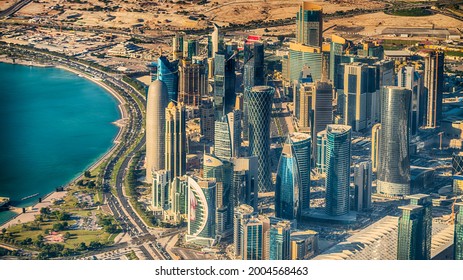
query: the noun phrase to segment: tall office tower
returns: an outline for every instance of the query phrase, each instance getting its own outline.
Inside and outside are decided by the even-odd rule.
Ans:
[[[297,160],[292,147],[291,141],[289,138],[285,144],[284,144],[282,153],[280,157],[279,164],[277,170],[277,175],[275,187],[275,216],[279,218],[291,220],[299,220],[301,215],[301,201],[300,203],[301,191],[300,174]]]
[[[203,165],[204,178],[207,179],[212,178],[216,180],[216,196],[215,200],[216,212],[215,222],[216,226],[216,236],[223,236],[227,235],[232,226],[232,217],[231,196],[232,170],[233,168],[231,163],[226,161],[222,161],[215,156],[204,154]]]
[[[419,248],[422,249],[416,253],[417,259],[422,259],[427,260],[431,259],[431,248],[432,226],[432,200],[431,196],[423,194],[417,194],[409,196],[411,205],[417,205],[422,206],[422,218],[420,226],[420,235],[421,235],[420,239],[422,244]]]
[[[208,44],[209,49],[212,55],[212,57],[215,57],[217,53],[222,51],[224,46],[223,47],[224,42],[223,39],[223,35],[221,31],[220,32],[220,28],[217,24],[213,23],[214,29],[213,33],[211,35],[210,40],[210,44]]]
[[[268,218],[258,217],[251,217],[243,221],[243,229],[241,239],[243,240],[242,244],[242,255],[241,253],[242,260],[264,260],[268,254],[266,251],[267,238],[268,232],[270,225]]]
[[[248,102],[247,93],[246,89],[255,86],[265,85],[264,53],[264,46],[262,42],[247,41],[244,46],[243,77],[244,97],[243,108],[244,106],[243,115],[243,139],[248,141],[249,137],[249,133],[248,128],[249,124],[248,119]]]
[[[454,204],[455,209],[456,213],[454,219],[454,224],[455,228],[454,235],[454,259],[457,260],[463,260],[463,203],[459,202]]]
[[[183,58],[187,58],[191,59],[195,56],[199,55],[199,45],[198,40],[194,39],[189,39],[186,41],[184,41],[183,54]]]
[[[311,138],[310,134],[304,133],[299,133],[295,132],[290,135],[290,139],[292,143],[292,148],[298,165],[300,182],[300,198],[301,210],[305,210],[310,208],[310,187],[311,183],[310,179],[311,167]]]
[[[215,179],[205,179],[197,177],[193,178],[188,176],[188,221],[186,238],[186,242],[190,242],[201,245],[210,246],[214,243],[216,234],[215,229],[216,228],[215,221],[215,214],[216,208],[215,204],[216,190],[216,183]]]
[[[442,117],[442,100],[444,80],[444,52],[440,51],[431,51],[425,58],[425,64],[424,85],[427,90],[427,105],[426,122],[426,126],[430,128],[434,128],[439,125]]]
[[[181,59],[183,55],[184,43],[185,33],[181,32],[177,32],[173,38],[172,51],[173,56],[174,60]]]
[[[257,209],[257,198],[258,191],[257,187],[258,169],[258,159],[254,156],[255,157],[237,158],[233,158],[233,166],[232,189],[232,204],[234,208],[242,204],[248,204]]]
[[[171,211],[175,214],[173,218],[177,219],[173,222],[177,223],[181,221],[187,219],[188,211],[188,176],[184,176],[180,177],[175,177],[170,185],[170,197],[171,195],[170,207]]]
[[[398,82],[398,86],[408,88],[412,93],[411,101],[410,118],[410,131],[412,135],[415,135],[422,124],[422,112],[420,112],[420,105],[423,101],[424,98],[423,93],[423,80],[420,74],[416,71],[414,66],[404,66],[399,69],[397,76]]]
[[[354,178],[355,194],[354,207],[356,211],[360,211],[369,210],[371,207],[372,182],[372,169],[370,161],[362,162],[355,166],[354,171]]]
[[[362,49],[358,49],[357,52],[359,56],[372,57],[379,58],[377,59],[382,60],[384,57],[384,47],[381,45],[376,41],[375,42],[369,41],[363,42]]]
[[[372,171],[377,173],[377,169],[379,164],[379,149],[380,145],[379,145],[381,129],[381,124],[380,123],[376,124],[372,127],[371,144],[371,155]]]
[[[351,47],[351,42],[339,36],[332,35],[330,49],[330,61],[329,59],[330,64],[329,79],[333,82],[333,86],[338,89],[339,88],[343,88],[343,85],[338,84],[343,81],[343,73],[339,66],[343,63],[342,58],[345,54],[346,50]]]
[[[265,86],[256,86],[248,89],[249,123],[249,141],[250,155],[258,157],[258,192],[266,192],[271,191],[272,187],[269,158],[270,140],[270,127],[272,104],[275,89],[273,87]]]
[[[186,106],[199,107],[202,97],[207,96],[208,87],[207,80],[207,72],[206,67],[208,67],[204,64],[204,60],[200,57],[193,57],[192,61],[191,59],[183,59],[179,66],[179,91],[178,102],[182,103]]]
[[[244,231],[244,224],[246,220],[250,219],[255,212],[253,207],[245,204],[238,205],[234,209],[234,215],[233,222],[234,226],[233,230],[234,252],[234,256],[241,256],[243,252],[243,246],[244,240],[242,239]]]
[[[302,44],[294,43],[290,43],[289,56],[287,62],[288,77],[284,77],[289,81],[292,82],[296,80],[299,80],[301,71],[304,67],[310,67],[313,80],[317,80],[321,79],[322,69],[322,59],[323,55],[321,49],[322,48],[307,46]]]
[[[235,61],[234,57],[230,57],[223,52],[219,53],[216,53],[214,60],[214,100],[215,112],[216,120],[221,120],[222,117],[232,111],[233,111],[236,98],[235,91],[235,84],[236,80],[235,69]]]
[[[175,105],[174,102],[170,102],[166,110],[165,126],[166,132],[165,141],[165,169],[170,172],[170,180],[176,177],[184,175],[186,172],[186,117],[185,108],[181,104]]]
[[[346,214],[349,212],[350,173],[351,149],[351,127],[344,125],[328,125],[326,130],[327,132],[326,165],[326,178],[325,182],[326,190],[326,206],[325,210],[328,215],[333,216],[338,216]]]
[[[221,121],[216,121],[215,124],[214,150],[214,154],[218,157],[222,159],[228,159],[232,157],[239,157],[240,153],[241,141],[241,112],[237,110],[233,110],[233,111],[223,116]]]
[[[377,192],[389,196],[402,196],[410,194],[410,171],[409,148],[409,124],[411,91],[401,87],[390,86],[382,88],[381,97],[381,103],[382,107],[381,114],[381,131],[379,141],[379,162],[377,170]]]
[[[310,122],[313,118],[312,114],[313,112],[313,100],[315,93],[316,88],[314,83],[303,83],[298,87],[300,88],[299,93],[299,102],[295,106],[299,105],[299,121],[298,125],[300,130],[309,130],[314,125]]]
[[[304,65],[302,69],[298,80],[297,81],[293,81],[293,96],[294,114],[298,120],[299,118],[300,120],[300,112],[301,104],[299,103],[303,102],[302,97],[303,99],[302,94],[303,94],[305,89],[302,87],[309,85],[310,85],[314,82],[312,77],[310,68],[306,65]]]
[[[359,131],[368,127],[376,121],[377,99],[376,88],[374,83],[375,81],[376,68],[371,68],[367,65],[362,63],[356,62],[344,65],[344,98],[345,102],[344,109],[344,124],[352,126],[355,131]]]
[[[303,1],[299,8],[299,10],[296,15],[296,41],[302,44],[313,47],[319,47],[321,48],[323,40],[322,36],[323,24],[323,16],[322,7],[311,3],[308,1]]]
[[[159,170],[153,172],[152,198],[152,206],[156,209],[161,211],[169,209],[169,190],[170,186],[169,173],[167,170]]]
[[[398,208],[402,210],[402,214],[399,218],[398,238],[397,259],[400,260],[417,260],[423,248],[422,235],[421,228],[423,217],[423,206],[415,205],[405,205]]]
[[[317,135],[321,131],[325,129],[327,125],[333,123],[333,108],[332,104],[333,90],[332,84],[330,82],[322,81],[315,81],[315,88],[313,100],[313,107],[312,105],[314,111],[313,116],[313,130],[312,135]]]
[[[452,167],[453,191],[455,195],[462,195],[463,193],[463,152],[457,152],[459,153],[454,153],[452,156]]]
[[[170,62],[166,56],[161,55],[158,60],[157,76],[159,80],[164,82],[167,86],[168,98],[169,102],[172,101],[177,101],[178,89],[178,61],[174,61]]]
[[[286,220],[282,220],[275,224],[270,226],[269,237],[269,260],[289,260],[291,256],[291,249],[290,244],[291,246],[290,233],[290,222]]]
[[[150,84],[148,91],[146,115],[146,178],[147,182],[152,183],[153,178],[152,173],[154,171],[164,169],[165,138],[165,109],[168,103],[168,97],[167,88],[164,82],[157,80]]]
[[[200,106],[200,127],[201,135],[207,140],[211,142],[213,142],[215,133],[214,134],[215,126],[215,113],[214,109],[213,102],[211,99],[207,98],[203,98],[201,103]]]
[[[317,142],[316,146],[317,150],[316,161],[316,166],[319,173],[324,174],[326,173],[327,161],[327,132],[328,131],[324,130],[317,134]]]

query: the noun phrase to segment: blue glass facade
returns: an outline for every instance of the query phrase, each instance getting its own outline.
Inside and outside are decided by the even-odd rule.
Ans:
[[[174,61],[170,62],[165,56],[160,56],[158,60],[158,64],[157,73],[158,79],[166,84],[168,93],[169,101],[177,101],[178,91],[178,61]]]
[[[269,245],[269,260],[290,260],[290,225],[289,221],[281,221],[276,224],[271,226],[269,236],[270,240]]]

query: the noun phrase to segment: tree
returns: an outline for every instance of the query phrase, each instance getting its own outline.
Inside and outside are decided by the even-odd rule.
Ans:
[[[49,208],[47,207],[43,207],[40,209],[40,213],[43,215],[49,215],[51,213]]]
[[[80,251],[84,251],[88,249],[86,244],[83,242],[81,242],[76,249]]]
[[[91,178],[91,172],[87,170],[84,172],[84,176],[88,178]]]
[[[67,231],[64,235],[64,237],[66,240],[70,238],[71,236],[72,235],[68,232]]]
[[[6,228],[2,228],[2,235],[5,235],[6,231],[7,231]]]

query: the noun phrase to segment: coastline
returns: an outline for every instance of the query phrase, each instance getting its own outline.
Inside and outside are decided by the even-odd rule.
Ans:
[[[111,124],[119,127],[119,131],[112,141],[113,145],[101,156],[94,162],[89,165],[90,166],[85,169],[90,171],[94,169],[111,155],[118,145],[125,129],[125,120],[128,119],[128,113],[125,108],[125,101],[117,92],[100,80],[97,80],[85,73],[62,65],[42,64],[31,60],[15,59],[15,61],[4,56],[0,56],[0,63],[14,64],[26,66],[41,67],[53,67],[62,69],[73,73],[95,83],[104,89],[118,101],[118,107],[122,117]],[[63,191],[57,192],[56,190],[46,194],[42,198],[42,202],[38,202],[27,207],[26,213],[22,213],[22,211],[15,207],[11,207],[10,212],[16,213],[16,215],[5,221],[0,224],[0,228],[6,228],[12,225],[26,222],[22,217],[28,217],[32,214],[36,215],[39,204],[42,207],[51,205],[51,203],[46,205],[44,203],[49,198],[53,198],[59,196],[64,196],[68,193],[67,189],[69,185],[83,177],[83,173],[80,173],[78,176],[68,181],[65,185]]]

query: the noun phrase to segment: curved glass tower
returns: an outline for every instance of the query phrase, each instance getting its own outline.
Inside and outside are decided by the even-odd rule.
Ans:
[[[166,56],[160,56],[158,60],[158,64],[157,73],[158,79],[166,84],[168,93],[169,101],[177,101],[178,89],[178,61],[174,61],[170,62]]]
[[[326,187],[326,206],[325,210],[328,215],[333,216],[339,216],[349,213],[350,168],[351,150],[351,127],[346,125],[336,125],[332,124],[327,126],[326,161],[326,179],[325,183]]]
[[[275,217],[291,220],[299,218],[301,213],[300,190],[300,174],[297,161],[293,149],[291,141],[289,139],[288,143],[285,143],[283,149],[280,159],[277,174],[275,189]]]
[[[309,209],[310,205],[310,188],[311,156],[311,138],[310,134],[304,133],[297,133],[297,132],[290,135],[291,140],[293,149],[296,159],[298,165],[300,182],[300,200],[301,210]]]
[[[379,162],[377,172],[377,192],[389,196],[402,196],[410,194],[410,172],[409,149],[409,121],[410,113],[411,91],[402,87],[390,86],[382,88],[381,99],[381,114],[382,118],[381,123],[381,129],[378,154],[379,154]]]
[[[271,177],[269,163],[270,135],[270,126],[272,106],[272,102],[275,89],[269,86],[256,86],[248,89],[249,137],[249,141],[250,155],[258,157],[258,192],[266,192],[271,191]]]

